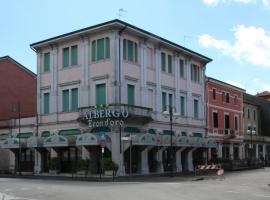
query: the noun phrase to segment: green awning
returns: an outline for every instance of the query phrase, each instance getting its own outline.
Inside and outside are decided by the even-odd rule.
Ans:
[[[44,131],[41,133],[41,137],[45,138],[50,136],[50,131]]]
[[[156,130],[154,129],[150,129],[149,128],[148,133],[152,134],[156,134]]]
[[[171,135],[171,131],[169,130],[163,130],[162,135]],[[175,135],[174,131],[172,131],[172,135]]]
[[[8,134],[1,134],[0,136],[0,140],[4,140],[8,138]]]
[[[92,129],[91,132],[92,133],[108,132],[111,132],[111,129],[108,127],[96,127]]]
[[[34,135],[33,134],[32,132],[24,132],[22,133],[18,133],[16,137],[19,138],[28,138]]]
[[[71,135],[80,135],[81,133],[82,132],[78,129],[69,129],[67,130],[60,130],[58,135],[64,136]]]
[[[136,127],[125,127],[124,130],[124,132],[131,133],[140,133],[140,130]]]

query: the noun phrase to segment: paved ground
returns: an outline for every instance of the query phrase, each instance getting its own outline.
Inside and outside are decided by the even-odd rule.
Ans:
[[[0,178],[0,200],[22,199],[51,200],[107,200],[142,200],[147,199],[152,200],[182,200],[256,200],[270,200],[270,168],[254,170],[249,171],[235,172],[226,175],[223,179],[211,177],[195,181],[194,177],[178,177],[170,178],[166,177],[146,179],[136,179],[136,181],[116,182],[92,182],[49,180],[4,178]]]

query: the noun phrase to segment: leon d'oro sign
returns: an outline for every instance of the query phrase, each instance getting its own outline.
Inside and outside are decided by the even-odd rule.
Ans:
[[[101,127],[105,126],[109,126],[114,127],[112,126],[117,126],[121,125],[122,126],[124,125],[124,121],[129,115],[128,111],[122,108],[116,109],[103,108],[101,109],[87,109],[82,112],[84,119],[86,119],[90,128]]]

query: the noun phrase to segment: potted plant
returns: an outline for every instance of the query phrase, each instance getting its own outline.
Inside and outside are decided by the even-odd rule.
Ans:
[[[49,173],[52,174],[57,174],[59,169],[59,159],[55,157],[53,158],[52,158],[49,160],[48,161],[47,166],[48,164]]]
[[[105,175],[108,175],[115,176],[116,173],[119,167],[119,166],[110,159],[104,159],[103,162],[103,168]]]

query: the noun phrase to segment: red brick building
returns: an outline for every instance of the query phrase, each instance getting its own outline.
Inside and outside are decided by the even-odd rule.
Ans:
[[[14,118],[18,118],[19,115],[18,111],[20,106],[21,117],[28,117],[36,115],[36,74],[29,70],[19,63],[10,57],[8,55],[4,57],[0,57],[0,117],[0,121],[6,120]]]
[[[224,159],[241,159],[243,156],[243,137],[244,139],[243,130],[243,94],[245,90],[209,77],[206,80],[207,116],[207,129],[208,137],[214,138],[219,145],[217,152],[208,152],[213,156],[217,156]]]

